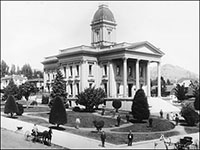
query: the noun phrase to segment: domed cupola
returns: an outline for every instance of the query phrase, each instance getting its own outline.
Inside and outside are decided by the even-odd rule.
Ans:
[[[94,15],[91,25],[92,33],[92,46],[98,47],[102,47],[112,45],[116,43],[115,41],[116,41],[115,37],[116,35],[115,31],[116,29],[116,25],[113,13],[110,10],[107,5],[103,4],[104,5],[100,5],[99,8]]]
[[[95,23],[100,22],[104,20],[108,21],[115,22],[115,20],[113,14],[110,10],[107,5],[103,4],[104,5],[100,5],[98,10],[96,12],[93,18],[92,23]]]

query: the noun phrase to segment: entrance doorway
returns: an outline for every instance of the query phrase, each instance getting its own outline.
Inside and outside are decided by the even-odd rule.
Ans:
[[[132,97],[132,90],[133,84],[128,84],[128,97]]]

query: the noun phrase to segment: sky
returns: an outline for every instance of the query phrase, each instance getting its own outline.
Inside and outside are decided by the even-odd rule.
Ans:
[[[166,54],[162,58],[162,64],[169,64],[176,65],[193,72],[199,74],[199,5],[198,1],[168,1],[122,1],[44,1],[1,1],[1,59],[5,61],[9,65],[14,64],[20,68],[26,63],[30,64],[33,69],[38,69],[43,70],[43,66],[41,63],[44,59],[44,57],[55,55],[59,53],[59,50],[82,45],[91,45],[91,27],[90,25],[94,15],[97,10],[99,5],[103,3],[108,5],[114,16],[117,24],[116,33],[116,43],[124,42],[133,43],[135,42],[148,41]]]

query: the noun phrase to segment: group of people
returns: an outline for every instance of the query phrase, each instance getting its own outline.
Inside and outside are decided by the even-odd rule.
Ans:
[[[127,135],[128,141],[128,146],[132,146],[133,140],[133,134],[131,130],[130,129],[128,136]],[[101,134],[100,138],[101,136],[102,147],[105,147],[106,134],[104,130],[103,132],[102,130]]]
[[[172,111],[170,114],[168,113],[167,112],[166,119],[170,120],[174,120],[176,123],[177,126],[179,122],[179,117],[177,113],[175,115]],[[163,112],[161,108],[160,113],[160,117],[163,118]]]

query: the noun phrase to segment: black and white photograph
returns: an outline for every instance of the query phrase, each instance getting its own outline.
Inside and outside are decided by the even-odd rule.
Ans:
[[[190,150],[199,149],[199,128],[200,124],[199,99],[199,1],[194,1],[1,1],[1,82],[0,95],[1,117],[1,149],[161,149]]]

